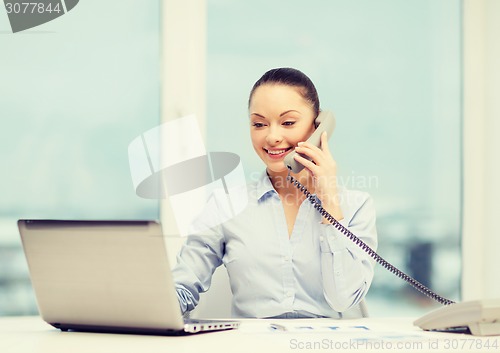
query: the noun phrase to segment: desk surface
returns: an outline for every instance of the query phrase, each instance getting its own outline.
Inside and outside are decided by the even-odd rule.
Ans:
[[[245,352],[259,353],[270,352],[312,352],[316,351],[329,352],[339,351],[362,352],[500,352],[500,337],[477,337],[461,334],[425,332],[412,325],[413,318],[369,318],[350,320],[336,320],[328,319],[272,320],[244,319],[239,330],[235,330],[177,337],[69,332],[62,332],[45,323],[38,317],[0,317],[0,352],[5,353],[29,352],[72,353],[86,352],[91,353],[126,352],[198,352],[202,353]],[[285,326],[286,331],[274,330],[270,327],[271,323]]]

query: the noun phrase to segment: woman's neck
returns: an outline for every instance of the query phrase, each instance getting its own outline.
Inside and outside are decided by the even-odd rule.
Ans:
[[[278,172],[271,172],[267,169],[267,174],[274,188],[280,196],[287,195],[293,193],[297,194],[298,189],[291,183],[287,179],[288,171]],[[308,189],[312,193],[314,192],[314,188],[313,184],[312,179],[306,169],[303,169],[302,171],[296,174],[292,173],[292,176]]]

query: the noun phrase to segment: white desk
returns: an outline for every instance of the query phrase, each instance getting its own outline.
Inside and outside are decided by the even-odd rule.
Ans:
[[[162,352],[218,353],[229,352],[275,353],[282,352],[335,352],[339,351],[360,352],[500,352],[500,337],[477,337],[460,334],[424,332],[412,325],[413,319],[405,318],[370,318],[351,320],[332,320],[328,319],[302,320],[243,320],[240,329],[236,330],[177,337],[160,336],[102,334],[74,332],[62,332],[49,326],[38,317],[0,317],[0,353],[30,352],[63,353],[77,353],[82,352],[95,353]],[[270,328],[269,323],[276,323],[287,327],[288,331],[274,331]]]

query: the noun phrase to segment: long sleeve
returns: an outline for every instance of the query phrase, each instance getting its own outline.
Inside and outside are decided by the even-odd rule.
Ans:
[[[199,302],[200,293],[207,291],[210,288],[212,276],[217,267],[221,265],[225,246],[224,239],[220,227],[216,226],[195,234],[188,236],[177,257],[177,263],[172,272],[182,313],[193,310]],[[203,222],[204,217],[212,217],[209,211],[197,222]]]
[[[366,294],[372,282],[374,271],[374,262],[367,253],[366,253],[333,226],[328,224],[321,224],[322,229],[320,233],[321,261],[322,278],[325,298],[331,308],[338,312],[343,312],[360,302]],[[340,223],[373,249],[376,250],[377,240],[375,209],[371,198],[368,194],[359,192],[351,192],[344,197],[343,203],[348,203],[347,212]]]

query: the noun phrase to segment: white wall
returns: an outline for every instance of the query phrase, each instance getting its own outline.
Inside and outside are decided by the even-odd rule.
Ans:
[[[162,11],[162,83],[161,106],[163,122],[194,113],[197,117],[202,135],[206,138],[205,118],[206,112],[206,0],[164,0]],[[191,317],[230,317],[231,294],[227,272],[222,265],[214,274],[210,291],[203,294],[198,307],[191,313]],[[177,236],[178,232],[173,213],[168,200],[163,200],[161,204],[161,219],[166,240],[167,250],[171,266],[176,263],[176,255],[180,249],[185,239]]]
[[[162,60],[161,64],[162,70],[161,85],[161,120],[164,122],[194,113],[198,118],[199,125],[203,136],[206,136],[204,127],[205,115],[205,29],[206,25],[205,0],[186,0],[182,1],[170,0],[164,0],[162,4]],[[161,200],[161,217],[164,233],[167,237],[167,246],[170,263],[174,265],[176,256],[184,239],[175,236],[178,232],[173,213],[168,200]]]
[[[485,253],[487,261],[485,271],[484,297],[493,297],[500,298],[500,283],[498,271],[500,267],[500,233],[498,219],[500,212],[500,159],[499,155],[500,149],[500,42],[500,0],[488,0],[486,14],[486,56],[485,60],[486,74],[486,96],[486,113],[485,117],[486,127],[486,151],[485,176],[486,193],[485,248]]]
[[[498,203],[500,196],[500,170],[498,152],[500,148],[500,98],[500,26],[500,0],[464,0],[464,193],[463,262],[462,299],[467,300],[479,298],[500,298],[500,282],[498,278],[498,268],[500,268],[500,236],[497,221],[500,211]]]

